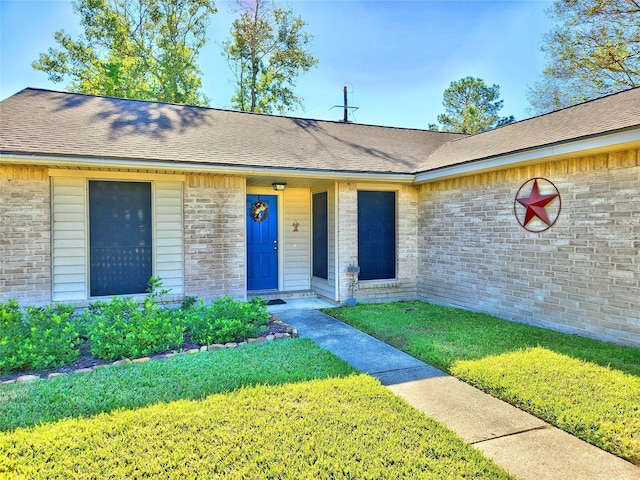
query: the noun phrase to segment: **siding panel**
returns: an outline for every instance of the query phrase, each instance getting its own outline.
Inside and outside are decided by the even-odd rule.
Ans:
[[[310,193],[308,189],[302,189],[288,188],[284,194],[284,216],[283,220],[284,230],[284,262],[283,291],[310,290]],[[299,223],[298,231],[294,232],[292,226],[295,220]]]
[[[52,300],[58,302],[81,301],[87,299],[87,242],[86,207],[87,203],[86,194],[86,180],[81,178],[52,177]]]
[[[156,182],[154,199],[155,207],[155,275],[162,279],[163,287],[171,289],[171,294],[184,294],[184,260],[183,237],[183,195],[181,182]]]

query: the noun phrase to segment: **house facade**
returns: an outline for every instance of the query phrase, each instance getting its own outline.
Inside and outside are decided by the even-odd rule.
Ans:
[[[632,345],[640,345],[640,89],[635,89],[474,136],[301,119],[27,89],[0,103],[0,243],[1,249],[0,302],[13,297],[23,304],[69,303],[82,306],[95,299],[118,295],[143,295],[150,276],[160,277],[172,301],[193,295],[207,300],[222,296],[316,294],[341,304],[352,295],[353,265],[359,265],[356,299],[367,302],[419,299],[491,313],[506,318]]]

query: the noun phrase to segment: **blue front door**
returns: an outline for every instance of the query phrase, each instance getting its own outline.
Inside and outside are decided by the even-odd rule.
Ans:
[[[277,195],[261,195],[249,194],[246,201],[247,215],[247,290],[265,290],[278,288],[278,256],[277,217]]]

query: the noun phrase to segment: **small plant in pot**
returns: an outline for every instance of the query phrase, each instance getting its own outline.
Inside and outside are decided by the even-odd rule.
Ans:
[[[355,293],[357,289],[358,281],[358,276],[360,272],[360,268],[356,261],[354,261],[346,267],[346,272],[351,276],[351,282],[349,286],[350,292],[349,298],[347,299],[346,304],[347,306],[352,307],[356,305],[357,301],[355,297]]]

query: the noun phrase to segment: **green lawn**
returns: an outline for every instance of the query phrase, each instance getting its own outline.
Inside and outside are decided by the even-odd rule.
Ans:
[[[399,302],[389,304],[361,305],[351,308],[330,309],[325,312],[460,378],[541,418],[583,439],[640,466],[640,349],[622,346],[499,319],[486,315],[419,302]]]
[[[419,478],[440,479],[457,478],[498,479],[511,477],[448,429],[420,413],[368,376],[356,374],[350,367],[309,340],[297,339],[267,344],[259,344],[98,370],[93,372],[0,387],[0,477],[17,478],[293,478]]]
[[[130,409],[142,407],[159,402],[168,402],[180,399],[202,399],[211,394],[231,391],[246,386],[289,383],[319,378],[342,377],[353,374],[353,368],[327,351],[320,349],[311,340],[265,343],[259,350],[250,345],[234,349],[214,350],[193,355],[185,355],[163,360],[98,369],[89,374],[77,374],[59,377],[33,383],[20,383],[0,387],[0,431],[55,421],[69,417],[85,417],[122,408]]]

